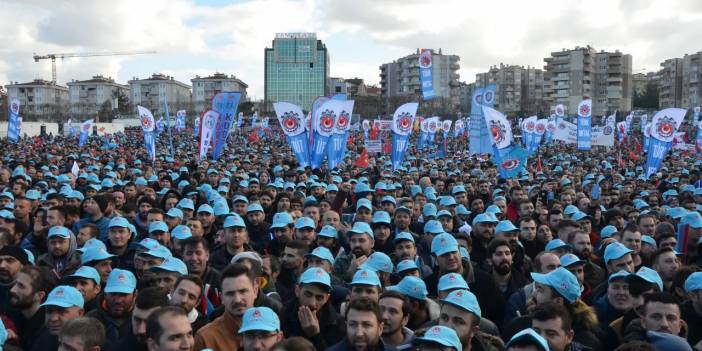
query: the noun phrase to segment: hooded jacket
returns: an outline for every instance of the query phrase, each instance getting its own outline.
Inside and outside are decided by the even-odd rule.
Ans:
[[[64,276],[72,274],[80,265],[80,258],[77,252],[77,241],[75,235],[71,232],[69,240],[70,242],[68,251],[66,255],[58,258],[53,256],[52,254],[48,252],[40,256],[37,260],[37,265],[47,267],[52,270],[58,279],[62,278]]]

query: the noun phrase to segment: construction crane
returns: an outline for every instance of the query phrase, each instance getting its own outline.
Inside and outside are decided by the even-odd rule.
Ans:
[[[157,51],[134,51],[132,52],[99,52],[77,53],[61,53],[41,55],[34,54],[33,58],[35,62],[46,59],[51,59],[52,65],[52,83],[56,84],[57,79],[56,74],[56,59],[58,58],[62,59],[66,58],[83,57],[108,56],[134,55],[145,54],[155,54]]]

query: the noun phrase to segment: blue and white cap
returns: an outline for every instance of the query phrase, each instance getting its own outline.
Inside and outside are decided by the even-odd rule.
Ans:
[[[337,230],[332,226],[330,225],[326,225],[321,228],[321,229],[317,236],[319,236],[337,239],[338,235],[338,234]]]
[[[425,282],[421,279],[417,277],[411,276],[406,276],[396,285],[387,287],[387,290],[392,291],[396,291],[408,297],[418,300],[424,300],[428,297],[428,293]]]
[[[84,300],[82,294],[75,288],[71,286],[64,285],[60,285],[53,289],[49,294],[45,302],[40,305],[43,306],[54,306],[63,308],[78,307],[82,309],[84,306]]]
[[[311,252],[305,255],[306,258],[311,257],[315,257],[324,260],[328,261],[331,265],[334,265],[335,260],[332,254],[329,249],[320,246],[316,248]]]
[[[444,326],[437,326],[432,327],[428,329],[422,337],[417,337],[413,342],[414,344],[431,343],[435,343],[443,346],[452,348],[456,351],[462,351],[462,346],[457,334],[454,330]]]
[[[699,290],[702,290],[702,272],[693,272],[686,280],[684,286],[685,292],[691,292]]]
[[[474,314],[479,318],[481,318],[481,309],[475,295],[467,289],[460,289],[451,292],[440,302],[450,304]]]
[[[179,225],[174,227],[171,233],[172,238],[180,240],[184,240],[189,238],[192,237],[192,233],[190,228],[188,226],[184,225]]]
[[[187,275],[188,273],[187,267],[183,261],[177,258],[173,257],[165,258],[163,262],[157,266],[154,266],[149,269],[151,272],[166,271],[179,273],[181,275]]]
[[[527,328],[517,333],[509,340],[505,346],[506,349],[509,349],[509,347],[516,343],[523,342],[529,342],[538,347],[544,351],[549,351],[548,343],[541,335],[531,328]]]
[[[557,268],[557,269],[546,274],[536,273],[532,272],[531,275],[532,279],[536,282],[550,287],[560,295],[571,303],[574,303],[581,296],[582,290],[574,274],[562,267]]]
[[[313,267],[306,270],[300,275],[299,282],[300,285],[307,284],[317,284],[322,285],[331,290],[331,280],[330,276],[327,272],[322,269],[318,267]]]
[[[377,274],[376,271],[360,268],[362,269],[358,269],[354,275],[350,284],[351,286],[356,285],[365,285],[382,287],[381,283]]]
[[[96,269],[92,267],[88,266],[80,266],[74,273],[65,277],[69,279],[72,278],[81,278],[90,279],[94,281],[98,286],[101,282],[100,275]]]
[[[131,294],[135,291],[137,282],[135,276],[129,271],[121,269],[114,269],[109,275],[107,281],[104,291],[107,293],[116,293]]]
[[[605,264],[609,263],[609,261],[619,259],[625,255],[634,252],[618,242],[609,244],[605,249],[604,258]]]
[[[376,251],[371,254],[363,264],[361,264],[359,268],[372,270],[378,272],[392,273],[394,269],[394,266],[389,256],[382,252]]]
[[[416,262],[412,260],[402,260],[397,264],[397,268],[396,269],[398,273],[401,273],[410,270],[419,270],[419,267],[418,267]]]
[[[630,274],[626,279],[628,281],[632,279],[641,279],[648,283],[655,284],[658,286],[661,292],[664,291],[663,281],[658,272],[652,269],[645,266],[643,266],[634,274]]]
[[[280,322],[277,314],[271,309],[267,307],[253,307],[246,310],[242,318],[242,323],[238,333],[240,334],[252,331],[277,332],[281,331]]]
[[[431,252],[437,256],[440,256],[450,252],[458,251],[458,243],[456,239],[450,234],[446,233],[442,233],[434,237],[432,241],[431,248]]]
[[[69,229],[65,227],[61,226],[54,226],[49,229],[48,234],[48,238],[50,239],[54,237],[59,237],[65,239],[70,239],[71,235],[71,233]]]
[[[448,273],[441,276],[439,280],[437,290],[441,292],[447,290],[462,289],[469,290],[469,286],[465,280],[460,274],[454,273]]]

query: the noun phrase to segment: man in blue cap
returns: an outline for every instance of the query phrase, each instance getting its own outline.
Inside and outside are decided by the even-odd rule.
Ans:
[[[294,236],[294,222],[292,216],[287,212],[278,212],[273,217],[273,222],[270,228],[273,234],[273,237],[268,244],[266,251],[273,256],[280,257],[287,242],[293,240]]]
[[[250,239],[250,243],[253,249],[261,253],[271,240],[270,233],[271,224],[266,221],[266,217],[262,205],[258,203],[252,203],[247,207],[246,222],[246,228],[249,234]]]
[[[350,251],[336,259],[334,267],[334,275],[343,280],[349,282],[352,278],[357,268],[366,261],[373,252],[373,248],[375,244],[373,231],[367,223],[358,221],[354,223],[352,229],[347,232],[349,243]]]
[[[413,344],[417,345],[417,349],[422,351],[439,350],[460,351],[464,349],[463,345],[461,343],[455,330],[449,328],[444,326],[433,326],[426,330],[423,336],[417,337],[414,339]]]
[[[32,347],[32,350],[54,350],[58,349],[58,336],[63,326],[69,321],[84,315],[84,301],[79,291],[72,287],[64,285],[60,285],[53,289],[49,294],[45,301],[41,306],[44,307],[45,323],[44,327]]]
[[[309,268],[300,275],[295,291],[296,298],[286,303],[282,316],[282,329],[287,336],[303,336],[312,342],[318,350],[323,350],[343,339],[343,320],[338,314],[330,301],[331,281],[329,274],[321,268]]]
[[[105,326],[107,340],[111,342],[116,342],[130,333],[130,324],[129,322],[137,293],[136,289],[137,283],[136,277],[129,271],[118,269],[114,269],[109,276],[104,291],[103,301],[100,302],[100,307],[88,313],[88,316],[98,319]]]
[[[694,272],[687,277],[684,284],[684,290],[689,299],[681,306],[682,312],[682,318],[687,324],[689,329],[688,334],[688,338],[691,345],[697,345],[702,339],[702,272]]]
[[[269,308],[265,307],[253,307],[246,311],[242,319],[242,326],[237,332],[243,335],[242,344],[244,351],[268,351],[278,342],[283,339],[283,334],[281,330],[279,318],[275,312]]]
[[[379,351],[386,350],[382,342],[381,338],[384,328],[380,310],[378,303],[368,298],[359,298],[353,300],[349,303],[345,319],[346,321],[346,330],[342,333],[343,339],[325,350],[330,351],[347,351],[351,350],[364,351]]]
[[[37,265],[47,267],[53,271],[58,276],[62,276],[72,274],[78,267],[80,263],[79,255],[76,251],[77,247],[75,235],[72,234],[68,228],[56,226],[49,229],[47,237],[48,239],[48,252],[40,256],[37,260]]]
[[[115,217],[110,220],[107,245],[107,251],[116,256],[113,260],[114,267],[134,271],[134,258],[136,250],[130,246],[133,236],[130,226],[132,225],[123,217]]]
[[[210,259],[210,265],[217,270],[221,270],[231,263],[232,258],[239,253],[252,250],[249,244],[250,239],[245,222],[238,214],[231,214],[224,220],[223,231],[224,243],[215,249],[212,253]]]
[[[66,282],[80,291],[84,299],[84,308],[87,313],[98,307],[99,300],[98,296],[102,290],[101,287],[101,279],[99,273],[95,268],[88,266],[82,266],[72,274],[65,277]]]
[[[474,294],[467,290],[463,289],[459,289],[451,292],[444,298],[440,301],[441,307],[438,325],[450,328],[454,330],[463,346],[463,350],[488,350],[492,351],[496,349],[486,338],[480,331],[481,311],[477,299]]]

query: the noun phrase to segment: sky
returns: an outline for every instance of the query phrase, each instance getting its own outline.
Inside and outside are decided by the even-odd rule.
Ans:
[[[187,84],[197,75],[208,76],[216,72],[234,75],[249,85],[248,94],[251,99],[262,99],[264,92],[264,49],[271,46],[276,32],[315,32],[329,49],[331,77],[363,78],[367,84],[379,84],[379,65],[415,52],[419,48],[431,48],[460,56],[460,80],[469,83],[475,81],[475,75],[501,63],[543,68],[543,58],[560,49],[589,45],[598,50],[619,51],[633,55],[633,73],[657,71],[662,60],[702,51],[699,35],[702,24],[702,0],[562,0],[558,1],[380,0],[290,0],[247,1],[207,0],[108,0],[0,0],[0,84],[51,78],[51,61],[33,62],[33,54],[132,51],[156,51],[157,54],[66,59],[57,61],[58,83],[64,85],[72,79],[84,80],[96,75],[109,76],[124,84],[135,77],[145,78],[154,73],[163,73]]]

